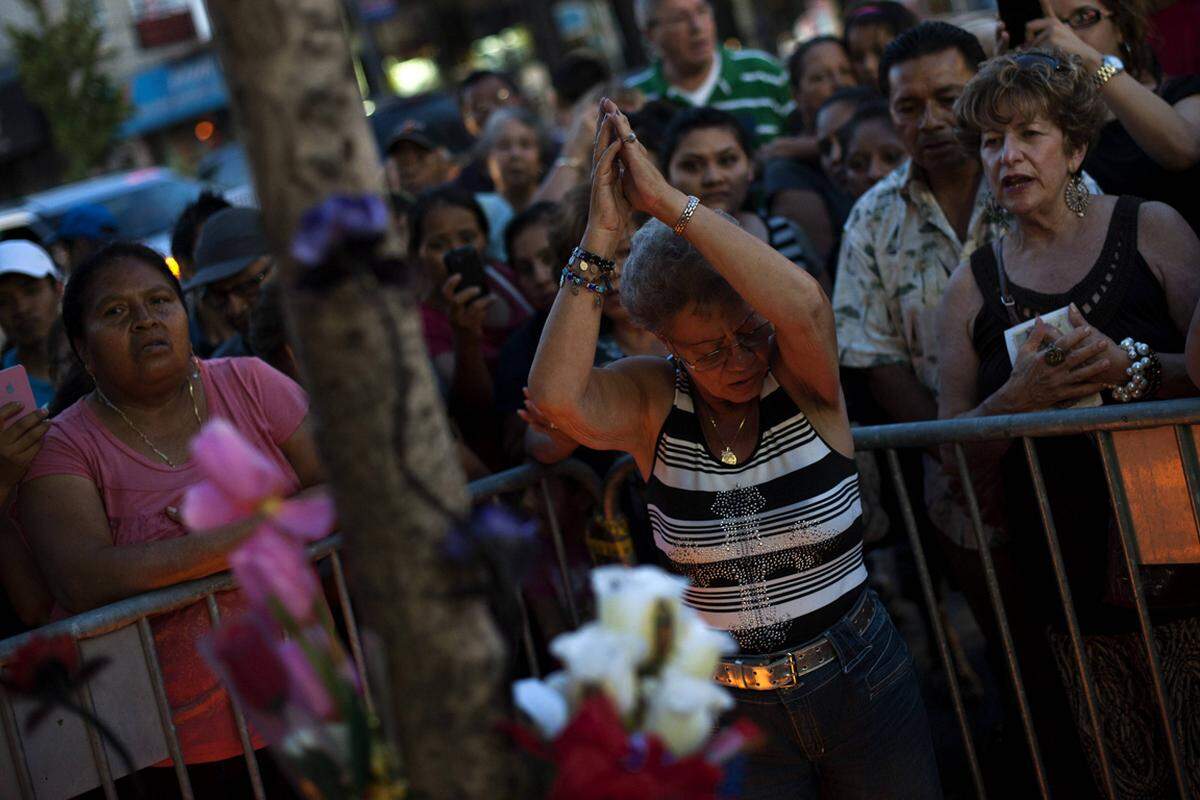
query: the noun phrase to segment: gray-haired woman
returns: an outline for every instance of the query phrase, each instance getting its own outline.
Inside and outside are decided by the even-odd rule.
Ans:
[[[643,478],[655,542],[670,566],[693,581],[684,598],[711,626],[731,632],[742,652],[722,664],[715,679],[732,688],[741,709],[768,733],[767,745],[753,754],[744,797],[938,798],[940,790],[925,713],[908,649],[864,581],[861,519],[853,445],[839,382],[832,309],[817,281],[727,217],[704,207],[667,184],[615,104],[605,99],[595,148],[590,215],[583,241],[568,263],[529,378],[530,397],[554,424],[587,447],[632,453]],[[631,208],[655,217],[637,233],[620,281],[621,299],[635,320],[660,336],[673,358],[625,358],[598,370],[592,366],[609,263]]]
[[[489,256],[506,262],[510,259],[504,241],[503,232],[513,217],[527,208],[533,201],[544,171],[544,135],[540,122],[532,112],[520,107],[508,107],[496,111],[489,119],[480,138],[479,146],[489,175],[495,187],[495,191],[476,194],[477,199],[487,215],[490,231]]]

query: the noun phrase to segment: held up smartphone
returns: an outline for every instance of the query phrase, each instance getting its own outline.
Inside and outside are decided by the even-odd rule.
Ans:
[[[1025,28],[1027,23],[1035,19],[1039,19],[1044,16],[1039,0],[996,0],[1000,19],[1004,24],[1010,38],[1009,44],[1010,50],[1015,50],[1025,44]]]
[[[478,251],[474,247],[468,246],[448,251],[444,256],[444,263],[448,274],[458,274],[462,276],[462,280],[458,288],[459,291],[471,287],[478,287],[481,291],[480,297],[489,294],[483,261]]]
[[[12,417],[0,423],[0,428],[4,427],[37,410],[38,406],[35,400],[32,388],[25,367],[19,365],[0,371],[0,406],[16,401],[22,405],[22,410]]]

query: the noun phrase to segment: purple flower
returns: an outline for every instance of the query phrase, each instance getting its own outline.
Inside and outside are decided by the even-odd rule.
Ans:
[[[381,198],[375,195],[335,195],[303,213],[292,244],[292,255],[299,262],[309,267],[315,267],[321,264],[339,247],[349,242],[373,242],[383,237],[390,222],[387,207]]]
[[[452,529],[445,542],[445,553],[456,561],[468,561],[479,549],[489,553],[522,551],[531,546],[536,539],[538,524],[536,520],[523,518],[503,505],[487,504],[476,508],[470,521],[464,526],[457,526]]]

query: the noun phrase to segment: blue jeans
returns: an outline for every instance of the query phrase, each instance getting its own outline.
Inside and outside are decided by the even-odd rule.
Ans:
[[[942,796],[931,737],[919,685],[909,650],[873,591],[867,590],[854,609],[824,633],[837,653],[838,659],[800,677],[797,686],[770,691],[732,690],[738,705],[732,713],[747,717],[760,727],[767,741],[748,756],[742,798],[748,800],[806,800],[810,798],[845,800],[923,800]],[[857,634],[850,620],[863,602],[876,606],[865,634]]]

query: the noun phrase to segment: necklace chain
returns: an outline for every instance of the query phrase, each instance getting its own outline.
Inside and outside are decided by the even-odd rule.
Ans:
[[[119,415],[132,431],[137,434],[148,447],[164,462],[172,469],[178,469],[179,465],[175,463],[161,450],[156,446],[144,432],[137,427],[125,412],[108,398],[96,383],[95,390],[97,395],[103,403]],[[187,382],[188,391],[191,401],[192,408],[198,427],[203,425],[196,398],[192,376],[188,375]]]
[[[714,432],[723,447],[720,456],[720,460],[725,464],[731,466],[737,465],[739,460],[733,450],[731,446],[722,436],[716,422],[715,415],[710,406],[709,410],[709,420],[714,430]],[[736,430],[732,441],[736,443],[737,439],[741,432],[748,418],[750,411],[748,410],[739,423]]]

